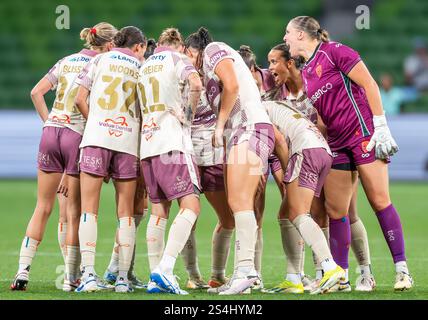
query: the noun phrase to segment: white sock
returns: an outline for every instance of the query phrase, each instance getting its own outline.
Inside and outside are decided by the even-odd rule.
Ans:
[[[151,214],[147,227],[146,234],[147,247],[149,264],[150,271],[153,271],[158,265],[161,259],[164,249],[165,240],[164,239],[165,231],[167,223],[167,219],[162,218]]]
[[[302,283],[301,281],[301,277],[300,274],[287,274],[286,279],[287,280],[297,285]]]
[[[322,261],[321,262],[321,266],[324,272],[327,272],[333,270],[337,267],[337,265],[332,258],[328,258]]]
[[[119,268],[119,244],[117,243],[118,229],[117,227],[116,231],[114,244],[111,257],[109,264],[107,268],[110,272],[115,273],[117,273]]]
[[[258,229],[254,211],[248,210],[234,213],[235,225],[236,239],[235,248],[236,262],[235,269],[240,271],[244,273],[247,273],[255,268],[254,263],[255,251],[255,247],[257,239],[257,229]]]
[[[79,246],[67,246],[66,249],[67,254],[66,257],[66,269],[67,277],[69,281],[74,282],[79,278],[79,274],[80,254]]]
[[[395,264],[397,274],[399,272],[403,272],[407,274],[409,274],[408,266],[407,265],[406,261],[400,261],[396,263]]]
[[[79,231],[79,239],[81,255],[82,265],[85,276],[89,274],[96,274],[94,269],[95,263],[96,246],[97,236],[97,216],[93,214],[89,213],[83,213],[80,218]]]
[[[30,266],[31,266],[32,261],[36,253],[38,245],[40,244],[40,242],[36,240],[29,237],[25,236],[22,242],[21,247],[19,261],[19,272],[20,272],[26,269]]]
[[[319,260],[321,260],[321,265],[325,271],[329,271],[337,267],[333,259],[325,237],[320,227],[315,222],[309,214],[303,214],[296,217],[292,223],[293,223],[305,241],[311,248]]]
[[[67,227],[67,223],[58,223],[57,236],[58,234],[58,241],[63,258],[65,264],[66,262],[66,237]]]
[[[349,269],[344,269],[345,271],[345,282],[344,280],[345,283],[349,281]]]
[[[181,256],[183,257],[185,267],[188,274],[189,278],[195,279],[201,278],[201,274],[199,268],[197,253],[195,233],[195,230],[192,230],[188,239],[186,243],[181,252]]]
[[[225,275],[225,270],[230,250],[231,239],[233,234],[234,229],[224,229],[218,223],[215,229],[214,228],[212,239],[211,270],[212,278],[219,279],[224,279]]]
[[[189,237],[194,224],[197,218],[197,214],[191,210],[186,208],[187,209],[181,209],[175,218],[171,226],[169,231],[168,238],[165,248],[163,256],[168,256],[172,258],[176,259],[178,255],[183,249]],[[165,265],[161,262],[165,259],[162,258],[160,265],[161,270],[166,273],[172,273],[170,262],[172,262],[172,260],[168,258],[168,263],[169,264]]]
[[[361,265],[359,266],[361,274],[362,275],[370,275],[372,274],[371,269],[371,265]]]
[[[316,280],[321,280],[323,276],[323,272],[322,269],[320,270],[316,270]]]
[[[259,275],[261,275],[262,264],[263,246],[263,235],[262,228],[258,228],[257,233],[257,239],[255,247],[255,258],[254,260],[255,268]]]
[[[135,219],[132,217],[124,217],[119,219],[118,237],[119,249],[119,278],[122,278],[127,281],[127,277],[131,262],[134,249],[135,239]]]
[[[166,254],[164,254],[159,264],[161,271],[167,274],[171,275],[173,274],[173,270],[176,262],[176,257],[171,256]]]

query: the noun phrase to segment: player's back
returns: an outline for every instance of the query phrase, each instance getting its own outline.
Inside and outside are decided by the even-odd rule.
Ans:
[[[330,154],[330,151],[327,142],[314,124],[297,110],[293,108],[290,102],[286,101],[267,101],[262,103],[267,112],[272,123],[278,127],[279,131],[283,134],[287,141],[289,146],[289,152],[290,156],[296,153],[301,153],[303,149],[316,148],[320,147],[326,149]]]
[[[212,42],[205,48],[204,55],[204,82],[207,92],[208,100],[216,115],[218,114],[220,105],[221,84],[218,78],[215,74],[215,69],[218,63],[225,59],[231,59],[233,62],[233,66],[239,87],[238,98],[231,112],[229,120],[226,125],[226,129],[235,129],[259,123],[270,123],[265,111],[261,104],[261,98],[259,90],[249,69],[239,53],[226,44],[221,42]]]
[[[142,101],[142,109],[143,117],[141,145],[141,159],[162,154],[174,150],[186,153],[192,153],[193,151],[190,134],[190,127],[183,127],[179,119],[184,116],[183,111],[183,106],[185,102],[184,89],[188,74],[196,71],[186,56],[165,47],[158,47],[155,52],[142,66],[140,71],[139,88],[140,97]]]
[[[81,147],[91,145],[103,147],[109,149],[132,154],[137,156],[138,152],[138,135],[140,127],[140,120],[137,93],[137,82],[140,63],[130,49],[124,48],[114,48],[113,50],[99,55],[91,61],[79,77],[79,82],[84,83],[88,82],[91,83],[89,102],[90,110]]]
[[[74,99],[77,93],[78,87],[75,83],[75,80],[85,66],[96,54],[96,52],[91,50],[84,49],[79,52],[65,57],[59,61],[55,65],[49,72],[47,76],[48,80],[56,87],[56,93],[53,106],[45,125],[46,126],[67,127],[81,134],[83,133],[85,120],[77,108],[74,103]]]

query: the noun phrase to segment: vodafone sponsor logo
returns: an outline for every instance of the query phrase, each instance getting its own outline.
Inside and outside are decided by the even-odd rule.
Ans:
[[[316,91],[315,92],[310,98],[313,104],[315,104],[317,100],[334,87],[333,86],[329,81],[328,83],[323,86]]]

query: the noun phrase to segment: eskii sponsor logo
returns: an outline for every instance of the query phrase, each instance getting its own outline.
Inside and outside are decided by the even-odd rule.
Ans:
[[[102,167],[103,163],[102,158],[100,157],[83,155],[82,158],[82,162],[86,165],[90,167],[98,169]]]
[[[121,61],[125,61],[130,63],[134,65],[138,68],[140,68],[141,64],[135,60],[125,55],[123,55],[114,53],[110,55],[109,58],[114,59],[120,60]]]
[[[329,81],[328,83],[323,86],[316,91],[315,92],[310,98],[313,104],[315,104],[317,100],[334,87],[333,86]]]

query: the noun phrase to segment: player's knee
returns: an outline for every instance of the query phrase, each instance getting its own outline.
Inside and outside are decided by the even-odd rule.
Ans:
[[[340,219],[344,217],[348,214],[348,208],[341,208],[337,206],[330,205],[330,204],[326,202],[326,210],[328,217],[335,220]]]
[[[389,206],[391,203],[389,196],[376,196],[378,197],[374,197],[370,202],[371,205],[374,211],[377,212],[382,210]]]
[[[234,194],[229,194],[228,197],[228,203],[232,211],[233,212],[237,212],[249,207],[254,207],[254,204],[252,200],[246,195],[242,193],[236,193]]]
[[[45,203],[37,203],[36,209],[35,212],[37,214],[47,218],[49,217],[53,209],[53,204]]]

